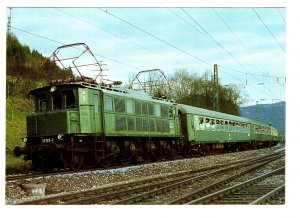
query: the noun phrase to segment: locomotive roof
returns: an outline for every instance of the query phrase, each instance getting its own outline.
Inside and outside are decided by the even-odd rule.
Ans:
[[[78,82],[74,83],[64,83],[46,86],[32,90],[28,94],[33,95],[39,92],[43,91],[50,90],[50,88],[54,86],[61,87],[78,87],[94,89],[101,91],[106,94],[110,94],[116,96],[131,98],[147,101],[151,101],[168,104],[172,104],[172,102],[166,99],[156,98],[143,91],[136,90],[130,89],[123,87],[99,87],[98,85],[81,82]]]

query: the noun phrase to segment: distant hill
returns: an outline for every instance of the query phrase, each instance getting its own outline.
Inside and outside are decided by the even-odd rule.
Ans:
[[[255,111],[258,111],[259,120],[264,123],[267,123],[271,122],[273,127],[277,128],[280,132],[285,133],[285,113],[286,103],[284,102],[277,102],[279,103],[269,104],[260,104],[251,106],[243,107],[240,108],[241,116],[256,120],[257,115]]]

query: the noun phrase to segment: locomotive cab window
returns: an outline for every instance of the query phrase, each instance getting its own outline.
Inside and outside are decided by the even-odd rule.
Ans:
[[[52,96],[52,108],[53,110],[57,110],[62,109],[62,97],[60,93],[54,93]]]
[[[48,98],[47,97],[46,93],[42,93],[42,94],[35,95],[35,108],[36,112],[43,112],[48,110],[49,106]]]
[[[113,98],[110,96],[105,96],[105,110],[108,111],[113,111]]]
[[[65,104],[65,108],[75,108],[77,107],[76,102],[76,98],[73,90],[66,90],[62,92]]]

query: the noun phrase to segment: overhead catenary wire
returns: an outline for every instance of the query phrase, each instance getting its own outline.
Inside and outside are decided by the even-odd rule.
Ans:
[[[250,74],[250,73],[241,63],[237,58],[233,56],[231,52],[230,52],[223,46],[210,34],[198,23],[200,22],[198,22],[189,14],[182,8],[181,9],[190,19],[206,33],[209,38],[213,41],[221,48],[232,58],[245,70],[246,74]],[[253,77],[259,82],[255,76]]]
[[[42,36],[38,34],[32,33],[28,31],[15,27],[11,26],[11,28],[22,32],[25,33],[32,35],[36,37],[42,38],[42,39],[50,41],[57,44],[64,45],[67,43],[60,42],[56,40],[50,39],[52,38]],[[96,53],[93,54],[96,56],[101,57],[108,60],[116,62],[120,64],[125,65],[132,68],[140,70],[142,70],[142,69],[136,66],[132,65],[130,65],[121,61],[100,55]],[[233,76],[230,73],[226,72],[223,70],[224,71],[219,71],[228,75],[233,78],[242,82],[243,81],[238,78]],[[247,86],[254,90],[258,90],[264,94],[265,94],[264,92],[259,89],[256,88],[251,86]],[[271,97],[273,97],[272,95]]]
[[[263,24],[273,38],[276,42],[283,52],[285,52],[285,49],[284,48],[279,42],[275,36],[265,23],[258,13],[253,7],[252,9],[256,15]]]
[[[80,17],[76,16],[61,9],[57,8],[54,8],[57,10],[65,14],[81,21],[102,31],[106,32],[107,34],[111,35],[115,38],[118,38],[124,41],[128,42],[141,48],[148,51],[148,52],[155,53],[148,48],[134,41],[128,39],[119,35],[119,34],[112,32],[106,29],[95,24]],[[177,63],[183,64],[182,63],[176,60],[176,64]]]
[[[254,57],[249,50],[245,45],[233,31],[223,18],[218,12],[215,8],[212,9],[216,15],[227,28],[231,33],[234,37],[244,49],[247,53],[250,57],[251,55],[252,60],[254,61],[255,58]],[[260,66],[264,72],[268,72],[261,66]],[[252,73],[250,74],[248,75],[257,75]],[[257,65],[253,65],[257,67],[258,70],[258,66]]]
[[[64,45],[68,43],[66,43],[60,42],[49,38],[44,36],[39,35],[25,30],[15,27],[12,26],[11,28],[28,34],[44,39],[55,43],[57,44]],[[96,56],[112,61],[120,64],[125,65],[134,69],[141,70],[142,70],[142,69],[136,66],[129,64],[123,62],[119,60],[107,57],[93,52],[95,56]]]
[[[257,76],[261,77],[276,78],[285,78],[285,76],[279,76],[267,74],[263,74],[251,73],[246,73],[240,70],[234,69],[227,67],[226,67],[219,65],[219,67],[222,67],[228,70],[232,71],[249,75]],[[181,16],[179,15],[175,12],[169,8],[168,9],[169,11],[185,23],[193,29],[200,33],[207,38],[209,38],[208,36],[198,29],[191,24],[187,21]],[[237,39],[242,45],[247,52],[251,55],[249,51],[246,46],[242,43],[232,31],[229,26],[226,23],[225,24],[235,36]],[[264,69],[263,70],[264,72],[268,72]],[[224,19],[220,18],[224,21],[225,22]],[[254,60],[253,54],[252,57]],[[262,65],[261,67],[263,68]]]
[[[94,54],[105,59],[119,63],[133,68],[136,69],[143,70],[138,67],[130,64],[125,63],[119,60],[103,56],[104,55]],[[209,64],[208,62],[204,60],[205,64],[206,64],[211,67],[212,65],[213,67],[213,64]],[[39,37],[46,39],[48,39],[49,41],[49,38],[42,36],[39,35]],[[186,51],[187,53],[191,54],[190,56],[192,55],[192,57],[196,57],[196,56],[190,53]],[[50,39],[50,40],[55,42],[57,43],[57,41],[55,40]],[[166,42],[172,45],[174,44],[172,44],[170,43],[165,40],[164,41]],[[33,34],[31,33],[30,34],[38,36],[36,35],[38,34]],[[58,43],[63,44],[65,43],[58,42]],[[227,66],[225,69],[229,69]],[[264,75],[259,75],[262,76],[266,76]],[[184,51],[186,50],[180,49]],[[177,48],[178,48],[178,47],[174,45]],[[251,73],[248,74],[251,75]],[[237,71],[239,70],[234,70]],[[243,71],[238,71],[241,72]],[[231,72],[230,74],[232,74]],[[276,77],[275,75],[274,77]],[[151,35],[151,32],[150,33]],[[236,77],[235,78],[236,80]]]
[[[150,36],[167,45],[189,56],[194,58],[203,63],[209,66],[209,67],[213,67],[213,65],[211,64],[188,52],[170,43],[145,30],[117,16],[109,12],[108,11],[101,8],[98,8],[98,9],[119,20],[136,29],[137,29],[142,32]]]

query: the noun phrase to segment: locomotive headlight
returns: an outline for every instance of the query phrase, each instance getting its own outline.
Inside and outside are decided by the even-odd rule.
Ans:
[[[63,134],[58,134],[57,137],[59,140],[63,140]]]
[[[25,137],[22,139],[25,144],[27,142],[27,138]]]

